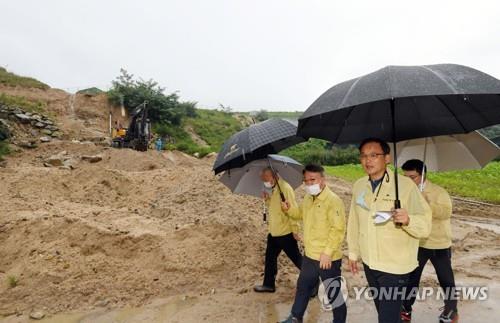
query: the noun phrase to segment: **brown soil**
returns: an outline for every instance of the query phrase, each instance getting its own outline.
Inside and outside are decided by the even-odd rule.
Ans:
[[[108,109],[103,97],[90,98],[77,96],[74,115],[68,108],[68,94],[59,90],[26,90],[20,94],[47,100],[67,139],[40,145],[38,149],[21,151],[7,158],[7,168],[0,168],[0,318],[7,322],[24,322],[34,310],[45,312],[48,322],[274,322],[287,316],[293,299],[297,271],[285,256],[280,257],[277,293],[269,295],[254,294],[251,286],[262,281],[266,228],[262,221],[260,200],[232,194],[211,174],[212,159],[196,159],[179,152],[141,152],[113,149],[88,142],[71,142],[73,138],[82,140],[88,137],[106,136]],[[463,285],[481,284],[492,287],[491,301],[483,303],[461,302],[462,316],[466,322],[496,318],[499,310],[493,305],[499,298],[498,292],[500,249],[500,206],[480,208],[459,202],[453,222],[454,238],[453,259],[457,282]],[[374,309],[372,303],[353,303],[348,307],[351,321],[374,321]],[[62,151],[71,157],[74,170],[43,167],[43,160]],[[332,177],[328,183],[348,204],[350,200],[350,184]],[[422,322],[436,319],[440,303],[420,304]],[[330,314],[321,312],[316,302],[311,302],[308,321],[328,322]],[[344,264],[343,272],[350,286],[366,286],[363,274],[354,277]],[[435,274],[430,264],[424,273],[423,285],[436,286]],[[81,156],[101,154],[104,159],[96,164],[81,160]]]

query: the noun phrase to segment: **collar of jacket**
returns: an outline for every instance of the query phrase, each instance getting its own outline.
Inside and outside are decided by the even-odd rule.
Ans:
[[[318,196],[314,196],[307,194],[312,198],[310,199],[316,200],[316,199],[321,201],[327,198],[328,191],[330,191],[329,187],[328,187],[325,182],[325,186]]]
[[[386,172],[383,178],[381,179],[383,179],[382,183],[392,183],[392,180],[394,176],[394,172],[387,168],[386,168],[385,172]],[[370,187],[371,189],[371,181],[369,176],[367,174],[366,179],[366,185]]]

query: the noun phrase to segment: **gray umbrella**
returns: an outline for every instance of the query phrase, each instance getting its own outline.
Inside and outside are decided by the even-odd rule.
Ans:
[[[469,169],[481,169],[492,160],[500,156],[500,148],[484,136],[477,131],[466,134],[449,135],[423,138],[402,141],[397,143],[397,160],[399,164],[414,158],[422,159],[425,163],[427,170],[434,171],[445,171]]]
[[[358,143],[366,137],[377,137],[394,143],[404,140],[442,135],[464,133],[500,123],[500,81],[487,74],[465,66],[450,64],[417,66],[389,66],[364,76],[335,85],[319,97],[304,113],[299,120],[298,135],[307,139],[313,137],[324,139],[336,143]],[[395,208],[400,207],[397,177],[395,176],[396,199]],[[397,158],[395,163],[397,175]],[[396,155],[396,144],[393,151]]]
[[[225,141],[218,155],[213,167],[216,174],[229,169],[241,167],[254,160],[266,158],[270,154],[275,154],[284,149],[304,141],[304,139],[296,135],[297,129],[296,124],[286,120],[273,118],[250,126],[235,134]]]
[[[234,193],[243,194],[260,197],[264,187],[259,175],[262,169],[271,165],[275,172],[283,179],[291,185],[294,189],[301,185],[302,181],[302,173],[303,167],[300,163],[289,157],[277,155],[269,155],[267,159],[256,160],[251,162],[240,168],[235,168],[223,173],[219,180]]]

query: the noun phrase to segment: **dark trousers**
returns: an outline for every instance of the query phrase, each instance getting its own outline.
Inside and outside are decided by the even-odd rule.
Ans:
[[[335,323],[344,323],[346,320],[347,312],[347,308],[340,290],[341,272],[341,259],[332,262],[331,268],[326,270],[319,268],[319,261],[304,256],[303,258],[301,271],[298,279],[295,299],[291,312],[294,317],[302,319],[307,308],[311,293],[317,287],[319,276],[325,286],[325,291],[328,296],[328,298],[333,307],[333,318]]]
[[[301,269],[302,260],[302,256],[299,250],[297,242],[291,233],[283,236],[274,237],[269,234],[268,233],[265,260],[265,272],[263,285],[274,288],[275,286],[275,281],[278,270],[277,265],[277,260],[280,253],[284,251],[285,253],[297,268]]]
[[[372,295],[378,314],[378,323],[400,323],[400,313],[406,287],[408,283],[409,274],[393,274],[371,269],[365,264],[363,264],[367,281],[371,289],[374,289],[375,295]]]
[[[443,288],[445,297],[444,303],[447,310],[457,310],[457,301],[455,293],[455,285],[454,276],[451,263],[451,248],[441,249],[433,249],[419,248],[418,257],[419,266],[410,274],[409,282],[407,291],[409,296],[405,298],[404,305],[406,311],[410,311],[416,299],[416,293],[410,293],[413,288],[418,288],[422,273],[428,260],[430,260],[435,269],[440,286]]]

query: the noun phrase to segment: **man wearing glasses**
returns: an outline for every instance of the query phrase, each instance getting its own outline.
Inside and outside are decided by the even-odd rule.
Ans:
[[[361,164],[367,176],[360,179],[354,184],[347,229],[347,238],[350,268],[353,274],[358,273],[358,262],[362,262],[368,284],[374,292],[373,296],[378,315],[378,323],[395,323],[400,322],[400,312],[404,295],[404,289],[408,282],[409,274],[418,266],[417,255],[419,244],[419,239],[428,237],[431,229],[431,209],[419,191],[417,187],[409,178],[402,176],[398,177],[401,209],[394,209],[395,191],[393,175],[386,167],[391,161],[390,148],[386,142],[376,138],[370,138],[363,141],[359,147]]]

